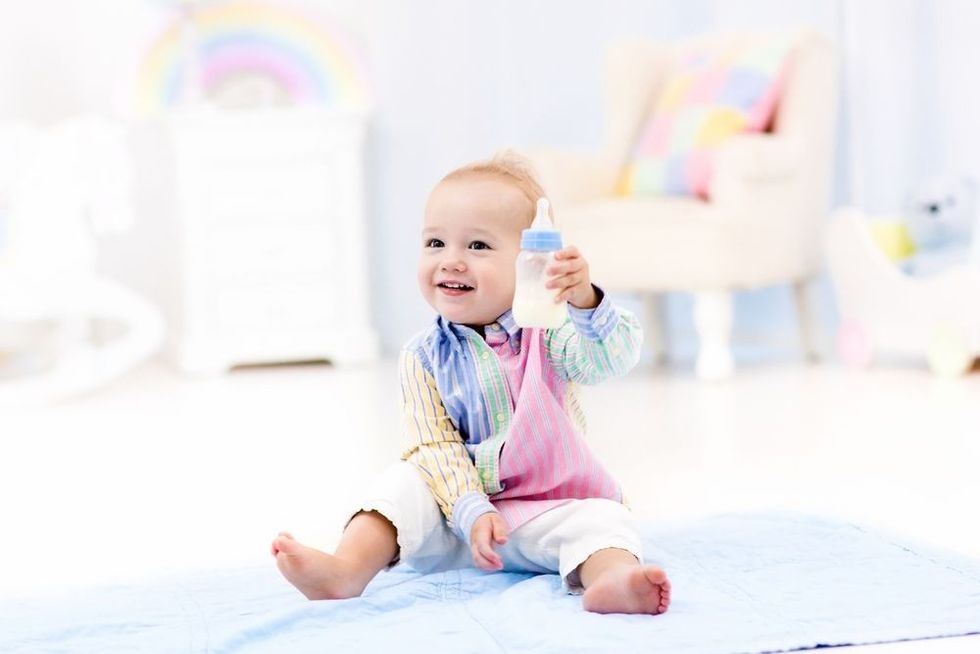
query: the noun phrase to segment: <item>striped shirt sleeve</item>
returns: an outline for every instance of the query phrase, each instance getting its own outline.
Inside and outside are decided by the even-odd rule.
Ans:
[[[485,494],[476,468],[464,444],[463,437],[447,413],[437,389],[434,377],[424,366],[416,353],[404,350],[400,355],[399,370],[401,393],[403,432],[406,441],[401,459],[411,462],[418,468],[452,529],[467,544],[472,526],[480,515],[495,510]]]
[[[579,309],[570,305],[568,309],[570,320],[559,328],[546,331],[545,340],[548,357],[560,377],[568,381],[586,384],[596,384],[611,377],[625,374],[635,366],[639,359],[642,341],[642,330],[638,320],[629,312],[616,306],[598,287],[601,300],[595,309]]]

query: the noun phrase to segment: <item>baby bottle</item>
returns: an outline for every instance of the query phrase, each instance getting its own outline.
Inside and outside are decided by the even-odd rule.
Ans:
[[[561,249],[562,244],[560,232],[554,228],[549,216],[549,202],[545,197],[537,201],[536,214],[530,228],[522,231],[521,250],[516,260],[516,286],[512,311],[516,324],[521,327],[556,328],[562,325],[567,315],[566,302],[554,302],[559,289],[550,289],[545,286],[548,279],[545,269],[554,261],[554,252]]]

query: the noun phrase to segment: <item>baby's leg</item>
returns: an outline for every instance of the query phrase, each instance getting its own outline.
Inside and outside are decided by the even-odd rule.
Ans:
[[[652,565],[641,565],[634,555],[624,550],[608,548],[593,553],[578,569],[584,590],[582,600],[583,606],[587,611],[599,613],[637,613],[658,614],[666,611],[670,602],[670,583],[664,571]]]
[[[398,550],[395,527],[378,512],[359,512],[351,521],[344,532],[335,554],[331,555],[299,543],[290,534],[283,532],[272,542],[272,552],[283,575],[309,599],[344,599],[359,596],[375,575],[390,564],[396,557]]]
[[[572,592],[582,592],[583,606],[588,611],[600,613],[640,613],[657,614],[666,611],[670,601],[670,584],[664,572],[654,566],[640,564],[641,542],[630,511],[620,503],[604,499],[575,500],[545,512],[519,528],[512,534],[508,547],[518,551],[523,559],[547,570],[557,570]]]
[[[381,473],[370,488],[348,524],[335,553],[331,555],[301,544],[284,532],[273,541],[272,552],[283,575],[310,599],[339,599],[359,596],[377,573],[400,559],[406,560],[418,571],[425,572],[470,564],[469,549],[447,527],[435,499],[415,466],[409,463],[399,462]]]

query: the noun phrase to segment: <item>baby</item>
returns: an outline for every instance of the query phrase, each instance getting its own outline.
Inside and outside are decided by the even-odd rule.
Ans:
[[[358,597],[375,574],[403,560],[422,573],[475,565],[481,569],[559,573],[567,590],[582,594],[583,608],[596,613],[661,613],[668,610],[671,585],[662,569],[642,564],[641,543],[617,482],[589,451],[582,438],[585,422],[574,392],[576,383],[592,384],[629,371],[637,362],[642,335],[637,320],[591,283],[587,262],[574,246],[559,250],[547,272],[558,301],[568,301],[569,319],[558,329],[519,328],[510,313],[515,291],[515,265],[523,229],[529,227],[537,200],[545,194],[524,161],[509,152],[450,172],[431,192],[425,211],[418,279],[423,296],[439,315],[432,325],[408,343],[400,355],[403,431],[408,440],[402,459],[382,474],[347,525],[334,555],[302,545],[286,532],[274,539],[271,549],[281,573],[310,600]]]

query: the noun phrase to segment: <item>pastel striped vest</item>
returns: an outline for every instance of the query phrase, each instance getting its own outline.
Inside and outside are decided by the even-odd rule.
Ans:
[[[520,352],[513,352],[507,343],[505,333],[495,334],[488,332],[487,343],[497,355],[496,360],[507,379],[512,412],[509,426],[501,442],[493,446],[493,440],[479,445],[479,451],[488,446],[497,455],[491,465],[496,464],[500,488],[487,488],[489,498],[512,531],[543,512],[574,499],[601,498],[622,501],[620,486],[589,449],[580,431],[571,419],[566,406],[568,383],[557,375],[547,358],[542,329],[522,329]],[[481,452],[477,453],[477,466],[481,467]]]

